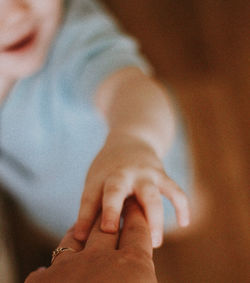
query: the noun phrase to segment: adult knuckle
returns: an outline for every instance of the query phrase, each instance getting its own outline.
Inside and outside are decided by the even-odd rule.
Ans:
[[[87,249],[85,249],[84,253],[85,251],[85,256],[87,259],[92,258],[96,259],[95,260],[99,258],[100,256],[100,252],[99,248],[94,245],[89,246]]]
[[[132,224],[127,224],[127,229],[128,233],[135,233],[133,232],[137,231],[137,227],[138,229],[140,228]]]
[[[145,226],[141,224],[135,224],[137,225],[131,224],[127,226],[128,233],[140,235],[144,235],[147,232]]]
[[[130,262],[136,260],[137,262],[140,261],[145,261],[149,259],[151,259],[151,257],[149,253],[142,249],[137,247],[138,248],[127,248],[123,255],[124,260],[127,260],[125,261]]]
[[[141,248],[137,251],[138,255],[143,262],[147,261],[152,259],[152,255],[147,251]]]
[[[131,248],[127,248],[125,252],[124,250],[123,257],[123,259],[128,262],[131,262],[129,261],[133,260],[137,259],[139,255],[136,249]]]

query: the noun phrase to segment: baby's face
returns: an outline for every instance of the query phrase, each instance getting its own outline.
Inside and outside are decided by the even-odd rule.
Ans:
[[[14,79],[19,79],[31,75],[39,69],[43,64],[60,21],[62,5],[62,0],[0,0],[0,76],[5,76]]]

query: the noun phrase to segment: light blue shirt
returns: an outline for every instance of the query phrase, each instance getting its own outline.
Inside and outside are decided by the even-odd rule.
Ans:
[[[149,66],[138,52],[138,47],[135,41],[122,33],[108,13],[98,4],[91,0],[72,0],[66,12],[64,21],[53,43],[49,56],[42,69],[31,77],[17,82],[5,102],[1,107],[0,146],[1,151],[0,160],[0,179],[14,198],[20,203],[29,219],[45,230],[58,236],[62,236],[65,232],[76,220],[86,174],[91,163],[103,144],[107,131],[106,126],[94,108],[93,95],[99,84],[109,75],[119,69],[128,66],[137,66],[147,72]],[[183,138],[179,136],[165,163],[168,173],[172,176],[183,186],[187,183],[187,171]],[[173,211],[168,203],[166,207],[167,218]]]

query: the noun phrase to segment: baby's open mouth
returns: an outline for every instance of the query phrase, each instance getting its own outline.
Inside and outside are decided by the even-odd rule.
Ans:
[[[36,32],[35,31],[33,32],[14,43],[4,48],[4,52],[15,52],[20,51],[26,48],[27,47],[31,46],[31,45],[34,41],[36,36]]]

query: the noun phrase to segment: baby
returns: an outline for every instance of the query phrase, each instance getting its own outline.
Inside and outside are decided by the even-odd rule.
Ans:
[[[79,213],[75,228],[75,237],[79,240],[87,239],[89,231],[99,209],[103,209],[101,227],[104,232],[115,233],[119,227],[119,220],[124,201],[129,195],[135,195],[143,209],[151,231],[153,247],[161,245],[164,220],[161,194],[170,200],[174,207],[179,225],[186,226],[189,222],[189,210],[186,196],[176,183],[166,175],[163,165],[163,159],[173,139],[174,133],[174,115],[165,91],[150,75],[150,67],[138,52],[136,44],[132,39],[122,33],[104,7],[92,0],[73,0],[69,1],[55,0],[0,0],[0,97],[1,101],[0,142],[0,181],[8,188],[9,192],[24,208],[27,214],[40,225],[49,231],[59,231],[71,225],[75,209],[79,203],[81,192],[84,185]]]

